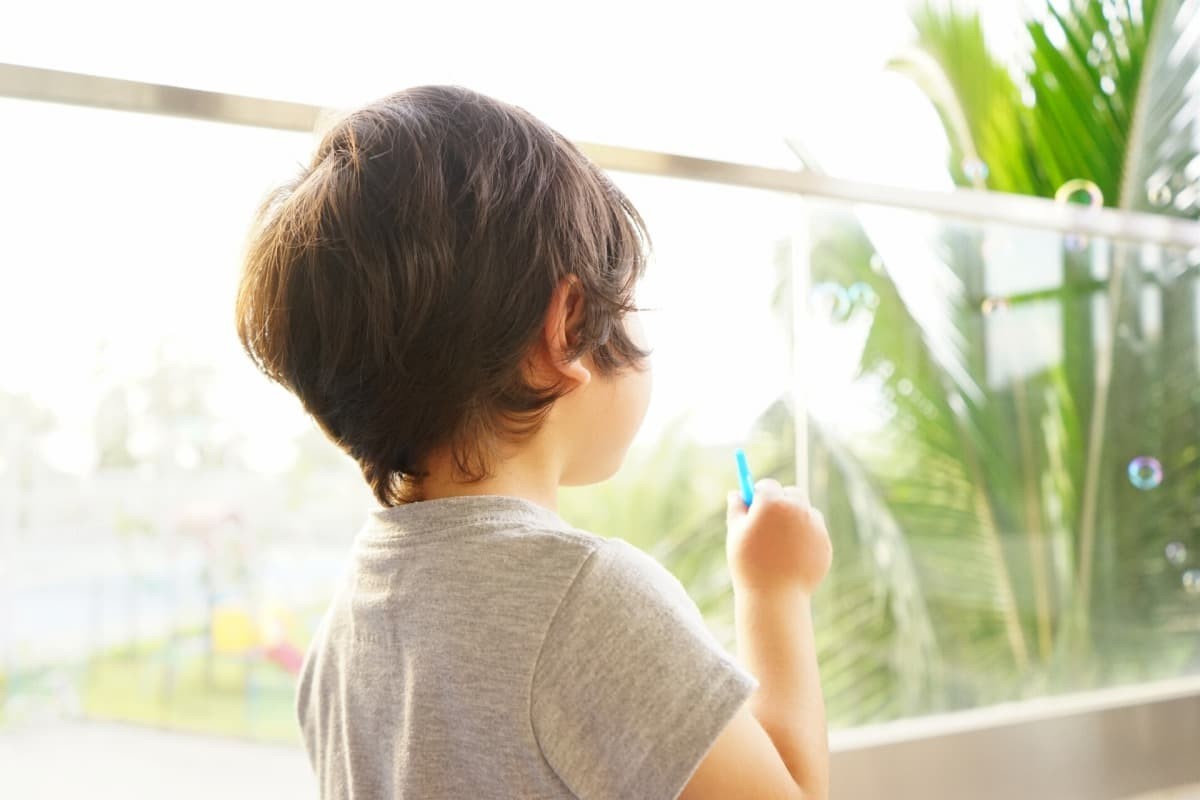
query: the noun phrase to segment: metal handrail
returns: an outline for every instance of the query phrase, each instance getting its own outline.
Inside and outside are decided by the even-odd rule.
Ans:
[[[579,142],[578,146],[603,169],[769,190],[834,201],[888,207],[977,222],[1082,234],[1182,248],[1200,248],[1200,222],[1162,215],[1111,209],[1093,209],[1029,196],[963,189],[936,191],[896,187],[829,177],[808,172],[713,160],[597,143]],[[340,110],[301,103],[195,89],[0,62],[0,97],[95,107],[308,133],[312,133]]]

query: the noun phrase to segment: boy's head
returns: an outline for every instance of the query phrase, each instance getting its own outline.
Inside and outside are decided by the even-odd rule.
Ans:
[[[247,245],[236,307],[237,332],[245,350],[263,373],[295,393],[326,434],[356,460],[379,503],[391,506],[422,499],[421,482],[432,452],[448,453],[460,482],[487,478],[507,454],[538,437],[557,449],[563,485],[602,481],[616,470],[644,415],[649,394],[649,363],[632,296],[645,267],[646,228],[630,201],[570,142],[523,110],[459,87],[426,86],[391,94],[341,117],[324,134],[310,163],[299,175],[271,191],[260,206]]]

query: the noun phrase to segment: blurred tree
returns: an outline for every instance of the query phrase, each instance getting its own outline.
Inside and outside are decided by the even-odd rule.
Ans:
[[[3,450],[0,454],[5,464],[10,465],[16,475],[14,530],[19,533],[28,529],[31,511],[30,506],[33,483],[40,461],[38,450],[40,438],[54,429],[56,425],[55,416],[51,411],[37,404],[33,397],[27,393],[15,394],[0,391],[0,417],[6,424],[0,428]]]
[[[128,391],[124,386],[115,386],[109,390],[98,404],[94,419],[94,427],[97,450],[97,469],[130,468],[138,462],[129,449],[130,421]]]

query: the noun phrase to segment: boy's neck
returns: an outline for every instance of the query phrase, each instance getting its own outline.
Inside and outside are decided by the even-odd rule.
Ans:
[[[528,500],[557,513],[557,494],[561,472],[554,460],[536,448],[528,447],[510,456],[494,467],[492,475],[478,482],[468,483],[452,480],[452,463],[447,452],[439,450],[428,458],[429,474],[422,483],[422,495],[424,500],[464,495],[508,495]]]

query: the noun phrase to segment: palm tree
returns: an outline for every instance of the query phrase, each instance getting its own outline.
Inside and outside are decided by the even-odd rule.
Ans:
[[[1181,578],[1200,550],[1200,505],[1195,505],[1200,418],[1195,286],[1198,255],[1067,236],[1061,243],[1060,267],[1030,290],[997,298],[986,291],[1000,262],[988,248],[1015,233],[946,224],[928,261],[942,272],[944,294],[932,308],[904,302],[925,275],[878,257],[873,229],[842,212],[825,219],[812,255],[813,281],[866,285],[879,300],[861,358],[860,379],[878,383],[889,417],[872,437],[843,441],[823,419],[813,420],[813,474],[817,500],[833,510],[832,525],[852,530],[849,567],[843,547],[837,570],[914,571],[914,586],[876,578],[830,606],[907,603],[886,626],[845,624],[836,637],[861,649],[888,653],[917,636],[916,657],[891,659],[891,682],[909,689],[904,700],[849,714],[858,721],[1176,673],[1195,657],[1200,601],[1184,592]],[[1048,2],[1026,26],[1029,60],[1017,78],[989,49],[976,13],[925,6],[914,14],[919,40],[890,64],[917,82],[937,108],[951,145],[950,171],[960,185],[1051,197],[1068,181],[1089,181],[1111,207],[1197,218],[1200,170],[1193,90],[1200,69],[1192,46],[1200,24],[1180,0],[1148,0],[1142,3]],[[1042,361],[1012,358],[1029,341],[1028,323],[1054,321],[1057,355]],[[890,559],[869,559],[881,529],[901,532],[886,548]],[[847,686],[873,675],[874,665],[846,663]],[[827,684],[832,709],[844,703]]]

